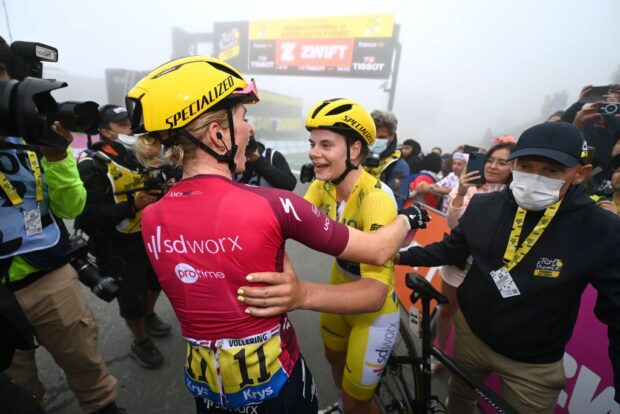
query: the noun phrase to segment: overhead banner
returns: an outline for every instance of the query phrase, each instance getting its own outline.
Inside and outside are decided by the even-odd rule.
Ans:
[[[386,78],[390,75],[392,58],[394,50],[394,14],[381,14],[375,15],[267,20],[244,22],[215,23],[214,28],[216,40],[216,55],[245,72],[267,74],[356,77],[361,78]]]

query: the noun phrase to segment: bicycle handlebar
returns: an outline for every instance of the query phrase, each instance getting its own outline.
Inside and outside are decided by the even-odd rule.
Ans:
[[[414,303],[420,298],[427,298],[436,300],[438,304],[446,304],[449,302],[448,298],[443,295],[435,289],[429,281],[424,277],[417,273],[411,273],[406,274],[406,286],[414,291],[411,296],[412,303]]]

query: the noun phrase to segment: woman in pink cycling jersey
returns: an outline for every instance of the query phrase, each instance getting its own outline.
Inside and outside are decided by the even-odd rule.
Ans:
[[[135,85],[128,94],[128,107],[134,130],[147,132],[139,137],[136,147],[138,157],[146,166],[156,166],[166,163],[183,166],[183,179],[160,200],[145,209],[142,215],[143,235],[149,258],[180,322],[182,334],[186,340],[185,383],[195,399],[198,413],[247,412],[247,406],[253,405],[253,413],[316,412],[317,403],[312,377],[301,356],[294,331],[285,313],[258,319],[252,314],[253,310],[237,298],[244,294],[239,288],[253,283],[245,278],[250,272],[283,271],[285,264],[284,244],[287,238],[292,238],[320,251],[347,259],[382,264],[395,253],[410,228],[423,225],[424,218],[419,211],[409,210],[379,231],[372,234],[362,233],[332,221],[295,194],[282,190],[254,187],[231,181],[232,173],[243,171],[250,128],[245,118],[245,105],[259,101],[253,81],[248,84],[234,68],[219,60],[198,55],[172,61],[157,68]],[[309,291],[314,288],[291,279],[290,289]],[[294,306],[311,308],[316,305],[310,299]],[[322,295],[299,295],[319,301]],[[264,303],[269,303],[270,297],[265,294]]]

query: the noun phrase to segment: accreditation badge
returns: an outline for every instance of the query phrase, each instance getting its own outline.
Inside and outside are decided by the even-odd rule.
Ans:
[[[26,234],[28,236],[32,236],[40,233],[43,231],[42,226],[41,213],[38,207],[30,210],[23,210],[24,219]]]
[[[501,294],[502,298],[507,298],[520,295],[520,292],[508,270],[504,267],[497,270],[490,272],[490,273],[496,286]]]

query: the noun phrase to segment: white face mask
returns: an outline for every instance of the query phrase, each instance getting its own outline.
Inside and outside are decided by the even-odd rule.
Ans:
[[[561,189],[565,183],[565,181],[535,174],[516,171],[512,170],[513,180],[510,186],[515,200],[520,207],[529,211],[540,211],[545,209],[559,200],[559,194]]]
[[[127,150],[132,150],[135,148],[136,138],[137,137],[129,135],[121,134],[117,134],[117,141],[123,145]]]
[[[372,146],[369,147],[370,151],[374,154],[379,154],[381,153],[387,148],[388,144],[388,139],[383,139],[377,138]]]

